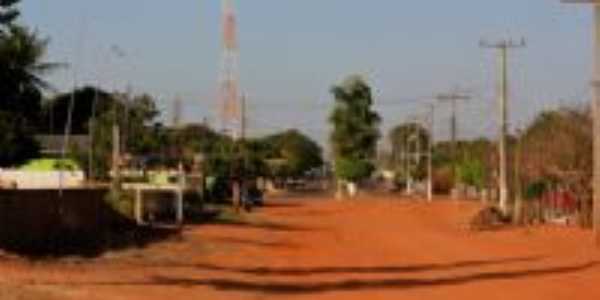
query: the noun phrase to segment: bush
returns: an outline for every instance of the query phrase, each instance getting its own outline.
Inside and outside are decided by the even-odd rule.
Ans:
[[[135,220],[135,215],[133,203],[134,202],[133,195],[126,193],[122,191],[117,191],[113,189],[106,195],[105,201],[117,212],[124,217],[131,220]]]
[[[372,163],[368,161],[359,159],[345,159],[341,158],[336,160],[335,171],[338,178],[349,181],[354,182],[367,178],[373,173],[374,167]]]
[[[481,161],[477,160],[467,160],[459,164],[457,168],[457,176],[459,181],[464,184],[475,187],[479,188],[483,188],[485,184],[485,169],[484,165]]]
[[[540,199],[547,190],[548,186],[547,182],[543,181],[538,181],[528,185],[525,191],[525,199],[530,200],[536,199]]]

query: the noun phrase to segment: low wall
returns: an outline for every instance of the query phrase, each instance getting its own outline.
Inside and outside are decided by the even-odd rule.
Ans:
[[[112,209],[104,199],[109,190],[103,189],[70,189],[62,191],[62,197],[58,190],[0,190],[0,247],[18,252],[25,251],[53,252],[68,251],[70,247],[91,246],[99,245],[104,242],[108,233],[115,228],[121,226],[126,226],[131,222]]]
[[[62,187],[80,187],[84,184],[85,176],[82,171],[66,171],[62,172],[54,171],[45,172],[37,171],[24,171],[0,170],[0,186],[4,185],[7,187],[15,187],[21,189],[43,189],[58,188],[61,184],[62,180]]]

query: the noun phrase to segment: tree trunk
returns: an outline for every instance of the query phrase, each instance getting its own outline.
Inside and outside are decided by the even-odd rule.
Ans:
[[[336,185],[336,191],[335,198],[340,201],[343,200],[344,196],[344,186],[345,182],[343,180],[339,179],[338,178]]]
[[[355,198],[358,192],[356,183],[354,182],[348,182],[347,184],[347,188],[348,194],[350,198]]]
[[[236,180],[236,181],[233,182],[232,191],[232,198],[233,206],[235,213],[240,213],[241,209],[241,187],[240,182]]]

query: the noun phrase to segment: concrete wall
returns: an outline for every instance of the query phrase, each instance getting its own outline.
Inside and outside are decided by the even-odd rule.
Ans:
[[[61,184],[61,176],[62,178],[62,187],[81,187],[85,180],[85,174],[81,171],[70,171],[60,172],[54,171],[46,172],[24,171],[0,170],[0,187],[4,186],[8,188],[16,187],[20,189],[45,189],[58,188]]]
[[[0,248],[19,251],[43,251],[64,250],[70,247],[77,247],[81,245],[92,245],[103,242],[105,235],[118,226],[122,226],[130,221],[114,211],[104,200],[108,191],[100,189],[64,189],[62,197],[57,190],[0,190]]]

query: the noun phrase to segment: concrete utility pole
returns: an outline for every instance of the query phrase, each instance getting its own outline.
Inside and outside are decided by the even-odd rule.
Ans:
[[[419,165],[421,156],[420,151],[420,122],[418,116],[414,116],[409,119],[409,125],[408,132],[405,138],[405,152],[404,157],[405,161],[406,183],[406,195],[413,195],[413,185],[414,181],[413,174],[412,165],[414,162],[415,168],[413,169],[417,170]],[[413,133],[410,129],[414,129]]]
[[[94,97],[92,105],[92,115],[90,121],[90,127],[88,131],[89,144],[88,155],[88,173],[89,181],[92,182],[95,180],[94,169],[94,148],[95,142],[94,138],[96,127],[97,120],[96,119],[96,115],[97,107],[99,99],[99,84],[94,91]]]
[[[594,159],[593,176],[593,219],[596,245],[600,246],[600,0],[562,0],[563,3],[579,3],[592,4],[594,7],[594,16],[595,20],[594,25],[594,39],[593,62],[593,77],[592,81],[593,85],[593,92],[592,107],[594,124],[593,126],[594,138],[593,155]]]
[[[115,120],[112,127],[112,138],[113,142],[112,157],[112,169],[113,173],[112,180],[114,192],[118,192],[120,188],[120,150],[121,152],[120,145],[120,129],[118,124]]]
[[[521,129],[517,129],[516,132],[517,137],[517,141],[515,157],[515,166],[514,170],[515,174],[514,178],[515,194],[515,205],[513,211],[513,223],[517,225],[522,225],[524,220],[523,219],[523,190],[521,178],[521,159],[522,153],[521,153],[523,138],[523,132]]]
[[[429,114],[428,127],[429,132],[428,149],[428,160],[427,165],[428,163],[428,183],[427,198],[429,202],[433,202],[433,159],[434,135],[435,109],[435,105],[433,103],[429,105],[430,110]]]
[[[172,124],[173,128],[178,129],[180,129],[182,121],[182,114],[183,110],[182,99],[178,96],[176,96],[173,103],[173,108],[172,114],[173,112],[172,119]]]
[[[450,126],[451,130],[452,152],[452,156],[453,166],[452,170],[453,178],[456,179],[456,165],[458,160],[457,139],[458,132],[457,117],[457,101],[466,101],[471,99],[471,97],[465,94],[456,92],[444,94],[440,94],[435,98],[441,102],[450,102],[451,106],[451,115]]]
[[[247,125],[246,106],[246,96],[242,94],[240,106],[240,112],[241,116],[240,117],[240,132],[242,141],[245,140],[246,136]]]
[[[522,48],[526,46],[526,42],[523,38],[520,42],[515,42],[512,40],[502,40],[495,43],[489,43],[485,41],[480,41],[480,46],[483,48],[488,48],[497,49],[499,53],[499,65],[500,69],[499,84],[499,95],[500,117],[501,127],[500,125],[499,148],[499,163],[500,169],[499,174],[500,204],[500,208],[504,215],[509,215],[508,200],[508,188],[507,157],[507,142],[506,138],[508,130],[508,59],[508,49]]]

